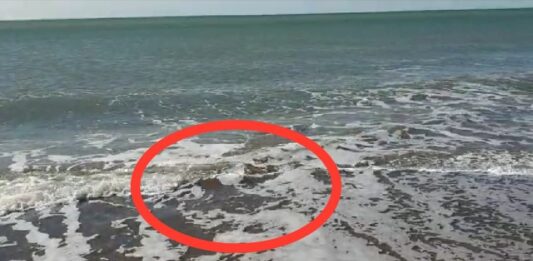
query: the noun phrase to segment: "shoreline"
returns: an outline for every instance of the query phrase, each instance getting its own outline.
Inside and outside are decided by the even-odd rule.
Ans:
[[[60,254],[70,260],[107,258],[125,260],[152,258],[183,260],[241,260],[247,257],[256,260],[269,260],[276,257],[298,257],[304,249],[313,249],[314,260],[320,260],[334,250],[339,261],[356,253],[364,260],[409,260],[416,257],[438,256],[447,260],[469,256],[475,259],[502,259],[523,260],[531,253],[528,249],[533,243],[530,225],[531,212],[515,209],[526,208],[532,202],[526,195],[533,184],[531,177],[509,176],[505,177],[475,176],[448,171],[436,176],[429,172],[409,170],[368,170],[364,168],[342,169],[344,184],[343,201],[334,216],[319,230],[300,242],[271,251],[243,255],[214,253],[188,247],[172,241],[153,230],[136,212],[129,197],[116,196],[57,204],[41,210],[28,210],[0,217],[0,251],[0,258],[5,260],[47,258]],[[322,201],[315,197],[310,201],[301,196],[301,192],[321,195],[328,186],[323,172],[307,175],[305,183],[321,185],[303,186],[297,182],[286,185],[279,181],[271,188],[283,193],[266,194],[261,187],[279,179],[284,180],[294,174],[282,173],[278,175],[250,174],[251,179],[227,186],[215,178],[206,178],[180,185],[174,192],[147,198],[146,202],[156,216],[169,226],[181,232],[207,240],[226,242],[237,242],[269,238],[292,231],[315,214]],[[492,192],[514,191],[509,198],[491,196]],[[425,196],[418,196],[416,191],[423,191]],[[475,229],[477,237],[469,237]],[[302,181],[302,177],[290,180]]]

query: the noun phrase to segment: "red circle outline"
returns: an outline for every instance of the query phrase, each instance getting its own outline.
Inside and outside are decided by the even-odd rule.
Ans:
[[[170,134],[152,145],[139,159],[133,171],[130,185],[132,201],[141,216],[158,232],[179,243],[195,248],[213,252],[236,253],[259,252],[284,246],[297,241],[309,235],[322,226],[335,211],[341,196],[341,178],[336,164],[328,153],[318,144],[304,135],[290,129],[273,124],[249,120],[222,120],[209,122],[187,127]],[[322,212],[308,224],[288,234],[267,240],[244,243],[228,243],[205,240],[190,236],[172,229],[153,215],[143,199],[141,192],[141,180],[145,169],[154,157],[169,146],[181,140],[198,135],[218,131],[233,131],[240,130],[268,133],[294,141],[314,153],[322,162],[330,174],[331,184],[331,194]]]

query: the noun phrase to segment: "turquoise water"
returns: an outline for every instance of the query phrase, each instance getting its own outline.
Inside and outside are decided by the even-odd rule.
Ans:
[[[234,260],[372,260],[530,260],[533,230],[533,65],[533,10],[510,10],[245,17],[210,17],[0,22],[0,259],[87,260],[105,259]],[[128,198],[130,174],[137,160],[150,145],[169,133],[198,122],[232,118],[261,120],[285,125],[311,137],[328,151],[338,165],[343,179],[343,196],[333,218],[307,241],[284,248],[243,256],[199,252],[165,240],[139,219]],[[168,149],[152,161],[143,180],[143,195],[165,222],[180,230],[222,241],[278,236],[311,219],[323,206],[330,187],[320,162],[299,148],[267,136],[238,133],[223,133],[186,141]]]
[[[162,135],[181,126],[208,120],[231,118],[247,118],[308,127],[315,123],[324,127],[313,132],[323,134],[351,132],[351,124],[376,122],[408,117],[418,110],[424,110],[424,106],[400,109],[394,89],[407,88],[413,93],[424,92],[425,88],[440,89],[468,82],[486,83],[501,91],[509,87],[530,94],[533,63],[533,10],[430,12],[248,17],[210,17],[4,22],[0,23],[0,136],[4,152],[36,148],[35,141],[68,151],[80,147],[76,142],[77,137],[96,133],[126,138],[156,131]],[[398,110],[383,110],[379,113],[368,114],[357,107],[369,98]],[[368,91],[387,89],[370,97]],[[424,119],[432,116],[434,111],[426,109]],[[512,114],[520,117],[530,111],[519,111]],[[354,112],[357,116],[338,113],[346,110]]]
[[[465,76],[508,75],[531,72],[533,65],[533,30],[533,10],[432,12],[252,17],[215,17],[81,20],[27,22],[0,22],[0,94],[1,100],[0,118],[4,133],[14,126],[33,124],[61,129],[80,124],[84,127],[115,128],[114,122],[140,124],[136,113],[140,108],[153,118],[183,118],[188,116],[200,120],[212,118],[242,117],[253,118],[261,117],[265,109],[277,109],[279,100],[293,99],[297,106],[309,102],[297,92],[303,89],[331,90],[375,88],[393,82],[416,82]],[[241,112],[231,110],[239,102],[253,99],[254,95],[267,95],[273,102],[257,103]],[[205,99],[226,109],[226,111],[200,111]],[[219,95],[225,92],[231,94],[224,98]],[[94,120],[103,121],[95,127]],[[122,102],[112,103],[116,98]]]
[[[414,122],[434,117],[437,109],[423,104],[403,109],[394,90],[406,89],[413,95],[429,90],[464,88],[466,82],[491,86],[467,90],[466,95],[492,88],[495,92],[513,89],[530,98],[533,63],[533,9],[519,10],[466,11],[247,17],[208,17],[0,22],[0,144],[5,153],[49,145],[64,153],[80,147],[76,142],[80,136],[98,134],[117,136],[124,140],[147,133],[163,134],[192,123],[225,118],[244,118],[270,121],[288,125],[298,125],[305,129],[318,124],[323,127],[309,130],[315,134],[336,134],[351,133],[353,124],[393,123],[396,118]],[[531,111],[519,109],[515,111],[494,110],[484,118],[488,121],[510,120],[499,127],[516,127],[511,117],[526,117]],[[379,110],[363,111],[361,105],[382,104]],[[500,106],[516,105],[515,101],[507,100]],[[124,150],[119,141],[116,150]],[[348,115],[346,110],[358,115]]]
[[[431,146],[453,146],[453,150],[492,149],[531,150],[531,138],[533,47],[533,10],[465,11],[246,17],[208,17],[0,22],[0,157],[0,168],[7,171],[45,168],[50,162],[49,155],[67,155],[89,159],[103,153],[112,155],[147,146],[156,138],[187,125],[215,119],[242,118],[268,121],[290,126],[309,135],[329,137],[351,137],[363,131],[394,131],[400,127],[427,128],[424,142],[434,143],[429,132],[447,137]],[[26,155],[25,166],[18,168],[14,157],[16,153]],[[481,136],[486,142],[471,141]]]

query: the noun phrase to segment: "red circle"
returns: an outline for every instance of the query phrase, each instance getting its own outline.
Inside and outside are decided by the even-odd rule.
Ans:
[[[134,205],[142,217],[158,232],[179,243],[195,248],[214,252],[237,253],[258,252],[277,248],[297,241],[309,235],[322,226],[334,212],[340,200],[341,192],[341,178],[336,164],[328,153],[319,145],[304,135],[290,129],[273,124],[263,122],[247,120],[221,120],[190,126],[170,134],[151,146],[141,157],[134,168],[130,183],[131,195]],[[154,216],[144,201],[141,192],[141,180],[144,170],[153,158],[167,147],[181,140],[197,135],[219,131],[233,131],[240,130],[261,132],[273,134],[296,142],[315,154],[323,163],[330,174],[331,180],[331,193],[326,205],[319,215],[309,223],[295,231],[279,237],[262,241],[242,243],[225,243],[199,239],[177,231],[171,228]]]

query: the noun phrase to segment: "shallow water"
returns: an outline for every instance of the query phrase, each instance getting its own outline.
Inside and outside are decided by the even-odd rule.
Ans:
[[[352,260],[356,256],[363,260],[425,260],[429,259],[526,260],[533,254],[532,208],[533,164],[533,31],[533,10],[513,11],[482,11],[263,17],[122,19],[0,23],[0,137],[0,259],[71,260],[80,259],[119,258],[224,260],[230,256],[202,252],[173,243],[152,231],[136,214],[128,199],[130,172],[136,161],[148,146],[167,134],[188,125],[216,119],[240,118],[268,121],[293,128],[319,142],[333,157],[343,174],[343,197],[336,213],[322,229],[303,241],[271,252],[233,257],[244,260],[330,260]],[[315,215],[325,202],[329,183],[319,161],[298,146],[263,135],[240,132],[204,136],[178,143],[154,159],[143,180],[143,191],[159,216],[172,226],[192,234],[221,241],[256,240],[294,230]]]

